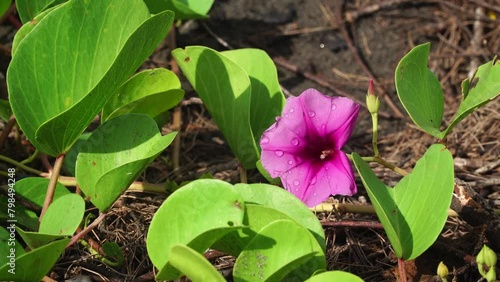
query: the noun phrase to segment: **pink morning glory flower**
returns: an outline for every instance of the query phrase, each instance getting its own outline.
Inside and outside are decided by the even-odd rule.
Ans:
[[[262,151],[261,160],[263,166],[273,178],[280,177],[285,188],[296,196],[308,206],[314,206],[325,200],[332,194],[351,195],[357,192],[351,165],[346,154],[340,150],[353,132],[360,106],[350,99],[342,97],[330,97],[323,94],[314,89],[307,89],[300,96],[288,98],[281,116],[276,118],[276,122],[262,134],[260,143]]]

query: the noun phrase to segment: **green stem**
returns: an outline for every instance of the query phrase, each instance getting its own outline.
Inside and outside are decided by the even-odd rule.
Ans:
[[[378,136],[378,115],[377,113],[373,113],[371,114],[372,120],[373,133],[372,136],[372,145],[375,157],[377,157],[379,156],[378,143],[377,144]]]
[[[0,161],[1,161],[12,164],[13,165],[25,171],[36,175],[41,176],[44,174],[43,172],[32,168],[20,162],[18,162],[5,156],[1,155],[0,156]]]
[[[128,187],[129,191],[148,192],[159,194],[165,194],[165,192],[174,192],[172,191],[165,191],[165,184],[160,184],[146,183],[135,181]],[[46,178],[51,178],[51,174],[34,169],[22,163],[16,161],[7,157],[0,155],[0,161],[5,161],[3,162],[9,163],[25,171],[38,176]],[[74,177],[63,176],[59,176],[58,182],[65,186],[75,187],[77,183],[76,178]],[[0,175],[4,175],[1,171]]]
[[[398,167],[388,162],[382,158],[378,156],[373,156],[375,157],[362,157],[363,160],[369,162],[375,162],[380,164],[386,167],[403,176],[407,175],[410,173],[405,170]]]
[[[38,155],[39,152],[37,148],[34,153],[26,159],[22,161],[21,160],[21,164],[25,165],[32,162]]]
[[[244,167],[240,164],[238,167],[239,172],[240,176],[240,183],[248,183],[247,173]]]
[[[61,169],[63,165],[65,154],[61,154],[56,158],[53,170],[51,174],[49,183],[47,189],[47,191],[42,209],[39,220],[41,221],[47,209],[53,200],[53,198],[58,180]]]

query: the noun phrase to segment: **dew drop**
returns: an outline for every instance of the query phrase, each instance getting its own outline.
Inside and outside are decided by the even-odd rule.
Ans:
[[[292,108],[288,111],[291,113],[295,112],[294,111],[294,109]]]
[[[310,182],[310,185],[312,185],[316,184],[317,180],[317,178],[315,177],[313,177]]]
[[[292,159],[291,161],[290,159],[288,162],[289,165],[292,165],[293,163]]]
[[[299,144],[299,140],[297,138],[293,138],[291,141],[291,144],[295,146],[298,146]]]
[[[331,109],[334,110],[337,108],[337,105],[334,103],[331,104]]]
[[[309,117],[312,118],[316,116],[316,113],[313,111],[309,111],[308,114]]]
[[[276,156],[281,157],[284,155],[284,152],[280,150],[277,150],[274,152]]]
[[[262,144],[268,144],[270,142],[269,138],[264,136],[264,138],[263,136],[260,142]]]
[[[289,115],[287,114],[283,115],[286,117],[289,117]]]
[[[326,129],[326,124],[321,124],[321,129],[324,130]]]
[[[293,184],[296,186],[299,186],[300,182],[299,180],[294,180]]]
[[[316,197],[317,195],[317,193],[314,193],[313,196]]]
[[[327,170],[329,170],[329,166],[325,166],[325,170],[329,171]]]

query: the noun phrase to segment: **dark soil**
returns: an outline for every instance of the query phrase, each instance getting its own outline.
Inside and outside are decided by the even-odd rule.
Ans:
[[[445,125],[451,120],[461,98],[460,84],[470,70],[500,54],[499,2],[475,0],[435,1],[350,1],[344,6],[341,1],[299,0],[218,0],[215,4],[207,21],[184,21],[176,30],[176,46],[181,47],[192,45],[204,45],[220,51],[233,48],[261,48],[268,52],[277,64],[280,81],[286,95],[298,95],[305,89],[313,87],[328,95],[344,95],[363,102],[369,78],[376,80],[377,94],[383,97],[379,136],[381,155],[391,162],[409,170],[429,145],[438,142],[413,126],[399,103],[394,87],[393,74],[398,62],[412,47],[425,42],[432,42],[429,66],[440,79],[445,95]],[[109,216],[89,237],[101,244],[107,241],[117,242],[125,254],[125,263],[120,267],[112,268],[93,258],[88,251],[79,246],[70,247],[49,276],[60,281],[81,274],[94,281],[151,281],[155,273],[145,248],[145,236],[151,218],[166,196],[128,192],[116,203]],[[186,98],[180,107],[182,119],[179,171],[175,171],[170,161],[172,152],[166,152],[150,166],[140,180],[155,183],[193,180],[206,173],[211,173],[214,177],[235,183],[239,181],[238,166],[216,125],[185,80]],[[357,274],[366,281],[397,281],[397,262],[383,229],[379,226],[375,215],[330,211],[318,213],[318,217],[324,224],[327,237],[327,261],[329,270],[343,270]],[[487,204],[498,209],[500,205],[499,152],[500,111],[497,99],[462,122],[448,138],[447,144],[454,157],[457,177],[471,184],[474,190],[487,200]],[[432,247],[416,260],[407,262],[408,281],[434,281],[438,262],[445,262],[454,281],[476,281],[480,278],[473,258],[487,241],[484,225],[474,225],[459,217],[450,217],[442,233]],[[367,110],[361,110],[353,137],[343,150],[371,156],[371,121]],[[170,48],[165,43],[143,67],[176,67],[169,56]],[[205,254],[229,278],[234,258],[216,253]],[[353,197],[336,197],[330,202],[364,203],[368,198],[361,183],[358,183],[359,193]],[[376,168],[377,175],[390,185],[396,184],[400,177],[386,169]],[[263,181],[256,171],[249,171],[249,182]],[[175,130],[173,123],[164,126],[164,132]],[[357,225],[359,221],[372,223],[369,227]],[[4,48],[12,38],[6,36]]]

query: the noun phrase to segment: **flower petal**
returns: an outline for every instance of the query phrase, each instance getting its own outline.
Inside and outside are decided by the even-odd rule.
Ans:
[[[306,161],[298,155],[280,150],[262,150],[261,157],[261,162],[263,166],[270,175],[270,176],[274,178],[282,176],[283,174],[300,165]]]
[[[299,97],[300,100],[309,134],[325,138],[333,135],[329,140],[333,142],[335,149],[340,149],[348,139],[354,128],[357,116],[360,106],[350,99],[342,97],[334,97],[326,96],[314,89],[306,89]]]
[[[282,175],[281,179],[284,186],[288,191],[295,195],[309,207],[319,204],[324,201],[331,195],[354,195],[357,191],[352,168],[346,154],[338,150],[335,157],[331,160],[325,163],[318,162],[310,163],[304,163],[295,167]]]
[[[277,118],[276,122],[267,129],[263,134],[260,141],[260,145],[262,150],[261,157],[261,161],[264,168],[270,173],[271,177],[277,177],[296,166],[304,161],[299,152],[304,150],[304,148],[308,143],[306,138],[307,134],[301,107],[300,102],[298,97],[291,97],[287,99],[283,112],[282,117]]]

